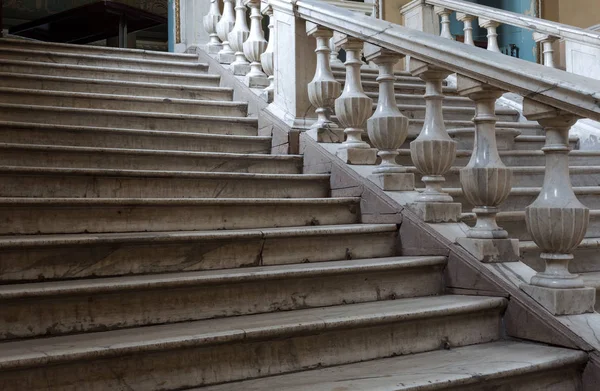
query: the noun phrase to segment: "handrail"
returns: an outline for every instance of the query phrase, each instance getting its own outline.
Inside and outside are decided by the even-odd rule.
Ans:
[[[535,31],[541,33],[588,45],[593,47],[600,48],[600,34],[587,30],[568,25],[542,19],[495,8],[458,0],[425,0],[426,4],[432,5],[467,14]]]
[[[284,9],[293,9],[296,15],[303,19],[376,45],[438,66],[507,91],[513,92],[580,116],[600,121],[600,81],[532,63],[498,53],[480,50],[479,48],[452,41],[433,35],[349,11],[315,0],[270,0],[272,6]]]

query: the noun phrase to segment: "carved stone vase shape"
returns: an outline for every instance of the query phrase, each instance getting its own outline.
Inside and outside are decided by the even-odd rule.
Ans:
[[[223,14],[221,18],[217,24],[217,33],[222,42],[223,47],[219,52],[219,56],[231,55],[235,54],[235,53],[230,46],[229,39],[228,35],[232,30],[235,24],[234,5],[234,0],[224,0]]]
[[[235,61],[231,65],[233,66],[234,74],[239,75],[245,75],[247,72],[247,67],[249,63],[244,54],[243,49],[243,45],[249,35],[249,29],[246,20],[246,7],[243,3],[243,0],[236,0],[235,11],[236,15],[234,27],[228,35],[228,39],[230,46],[235,52]]]
[[[219,8],[219,4],[218,0],[210,0],[210,4],[209,13],[203,17],[203,25],[206,31],[209,35],[209,41],[207,45],[207,51],[212,54],[217,53],[222,49],[222,44],[218,37],[217,30],[217,25],[221,17],[221,13]]]
[[[269,36],[267,48],[263,54],[261,54],[261,63],[263,70],[268,77],[269,85],[263,90],[263,96],[268,103],[272,102],[275,88],[274,81],[275,81],[274,72],[274,50],[276,37],[275,24],[272,6],[267,6],[266,13],[269,19],[268,29],[269,27]]]
[[[250,33],[247,40],[243,44],[244,53],[246,57],[251,63],[251,69],[247,76],[251,78],[262,78],[266,79],[267,75],[263,72],[261,64],[261,56],[267,48],[268,42],[265,40],[261,22],[263,17],[260,11],[261,4],[260,0],[245,0],[245,4],[251,9],[251,20]]]

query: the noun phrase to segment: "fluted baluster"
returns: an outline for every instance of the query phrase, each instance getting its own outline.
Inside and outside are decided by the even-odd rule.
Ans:
[[[479,18],[479,26],[487,30],[487,40],[488,38],[487,50],[497,52],[501,52],[498,43],[498,39],[497,28],[501,25],[498,22],[486,19]]]
[[[595,298],[595,288],[584,288],[584,283],[578,275],[570,273],[568,266],[573,257],[572,253],[585,236],[589,222],[589,209],[579,202],[572,188],[569,176],[569,130],[578,118],[571,114],[529,99],[524,100],[523,113],[528,119],[537,121],[545,129],[546,141],[543,151],[546,157],[545,177],[540,194],[534,202],[526,208],[526,220],[528,230],[533,240],[541,250],[541,258],[546,262],[545,270],[532,277],[530,284],[521,287],[553,313],[557,315],[576,314],[593,311]]]
[[[445,8],[436,6],[434,9],[435,13],[441,17],[441,22],[440,37],[453,40],[454,39],[451,33],[450,28],[450,16],[453,11]]]
[[[217,33],[217,25],[221,17],[221,14],[218,0],[210,0],[210,4],[209,13],[203,17],[203,24],[205,29],[209,35],[209,41],[207,44],[207,52],[211,54],[216,54],[222,49],[222,45]]]
[[[377,79],[379,86],[379,94],[377,107],[374,114],[367,122],[368,135],[372,144],[379,150],[378,154],[381,158],[381,164],[376,167],[369,179],[383,189],[391,191],[414,191],[414,174],[408,173],[406,168],[396,163],[396,158],[399,154],[398,150],[405,141],[408,135],[408,129],[409,123],[408,118],[399,111],[395,96],[394,85],[396,79],[394,75],[394,65],[405,56],[380,48],[376,48],[365,55],[366,59],[375,63],[379,69],[379,75]]]
[[[540,43],[542,47],[543,65],[554,68],[555,67],[554,60],[554,51],[553,46],[554,42],[560,38],[552,35],[538,33],[534,32],[533,35],[535,42]]]
[[[458,21],[462,21],[464,26],[463,30],[464,32],[464,43],[468,45],[474,46],[473,31],[473,27],[472,23],[475,17],[471,15],[463,13],[456,13],[456,17]]]
[[[235,14],[236,14],[234,27],[228,35],[228,40],[232,49],[235,53],[235,59],[231,64],[234,75],[246,75],[249,71],[250,64],[246,58],[243,51],[243,44],[249,36],[249,29],[246,20],[246,7],[243,3],[243,0],[236,0],[235,9]]]
[[[265,39],[261,24],[263,16],[260,10],[261,2],[260,0],[244,0],[246,5],[251,9],[251,20],[250,33],[243,46],[245,55],[251,62],[250,67],[250,71],[247,75],[248,79],[248,85],[251,87],[256,87],[263,88],[269,86],[269,81],[267,75],[263,72],[261,62],[261,56],[266,50],[268,43]]]
[[[372,107],[373,101],[364,92],[361,82],[360,68],[363,64],[361,60],[361,52],[364,46],[362,41],[353,37],[343,36],[336,44],[341,46],[346,52],[346,76],[344,89],[342,94],[335,102],[335,109],[337,117],[345,128],[346,140],[336,154],[348,164],[375,164],[378,151],[362,140],[365,122],[373,113]]]
[[[344,63],[339,59],[339,51],[334,41],[334,38],[330,38],[330,51],[331,49],[330,58],[330,64],[332,68],[339,67],[339,68],[343,68],[344,67]]]
[[[220,63],[229,64],[235,60],[235,54],[230,45],[228,36],[235,24],[234,5],[234,0],[224,0],[223,14],[217,25],[217,33],[222,42],[222,49],[218,53],[218,59]]]
[[[269,27],[269,36],[267,48],[263,54],[261,54],[261,64],[264,71],[268,78],[269,84],[263,91],[261,96],[270,104],[273,100],[275,86],[274,83],[274,51],[276,36],[275,23],[272,6],[268,5],[265,11],[264,11],[269,19],[268,29]]]
[[[342,142],[344,138],[343,131],[331,118],[335,101],[341,94],[341,86],[332,73],[329,61],[330,49],[329,44],[330,40],[333,36],[333,31],[329,29],[315,25],[311,23],[307,23],[307,34],[315,38],[317,42],[317,46],[315,51],[317,56],[317,63],[315,75],[313,79],[308,85],[308,91],[311,104],[315,107],[318,118],[316,122],[312,125],[308,133],[311,137],[320,142]]]

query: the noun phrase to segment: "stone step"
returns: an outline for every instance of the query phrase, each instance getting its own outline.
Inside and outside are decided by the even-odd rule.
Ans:
[[[395,76],[397,84],[398,83],[425,84],[419,77],[413,76],[409,74],[396,74]],[[365,71],[367,70],[361,70],[361,83],[370,82],[376,82],[376,80],[379,76],[379,72],[377,70],[373,70],[376,72]],[[346,73],[345,69],[341,69],[333,68],[332,72],[334,76],[339,82],[344,83],[346,77]]]
[[[426,102],[424,101],[423,94],[395,93],[396,102],[401,105],[422,105]],[[447,96],[443,101],[443,107],[474,107],[473,101],[466,97],[456,96]],[[378,101],[379,92],[366,92],[366,94],[376,102]]]
[[[242,154],[232,153],[195,152],[181,151],[86,147],[16,144],[0,143],[0,166],[50,167],[63,168],[93,168],[133,170],[161,170],[184,171],[223,172],[280,174],[300,174],[302,170],[302,157],[298,155]]]
[[[210,86],[217,87],[220,83],[220,76],[203,73],[180,73],[118,68],[102,66],[96,66],[39,62],[0,59],[0,72],[30,74],[57,76],[64,76],[105,80],[114,80],[134,82],[140,82],[164,84],[172,84],[192,86]]]
[[[244,267],[307,263],[386,257],[393,257],[396,253],[398,228],[394,224],[350,224],[329,226],[328,225],[235,230],[144,232],[98,234],[52,235],[0,236],[0,248],[2,252],[2,262],[0,270],[0,281],[11,283],[32,281],[77,279],[93,277],[106,277],[139,274],[186,272]]]
[[[396,81],[394,85],[395,93],[406,94],[417,94],[422,97],[425,92],[425,85],[423,82],[415,81]],[[375,81],[366,81],[362,80],[361,84],[366,94],[367,93],[371,92],[376,93],[379,91],[379,84]],[[456,88],[448,86],[443,86],[442,90],[445,96],[458,96]],[[342,84],[342,88],[344,85],[344,80],[337,80]]]
[[[497,122],[497,128],[505,128],[515,130],[523,134],[534,134],[543,133],[541,126],[533,122],[517,122],[514,120],[510,121],[501,121]],[[454,120],[445,118],[444,122],[449,134],[452,134],[452,130],[458,128],[463,128],[468,127],[472,129],[471,132],[474,136],[474,125],[471,119],[467,120]],[[409,139],[413,139],[417,137],[423,127],[424,123],[424,119],[411,119],[409,123]]]
[[[80,45],[17,39],[4,38],[0,40],[0,47],[7,48],[15,48],[31,50],[48,51],[59,53],[86,54],[93,55],[102,55],[117,58],[147,60],[153,60],[172,61],[198,63],[198,54],[175,53],[130,49],[117,48],[88,45]]]
[[[0,103],[39,106],[126,111],[142,113],[163,113],[218,116],[243,117],[248,116],[248,104],[244,102],[205,100],[196,100],[150,97],[130,96],[111,94],[102,94],[60,91],[47,91],[0,87]]]
[[[224,270],[176,273],[81,280],[19,284],[0,286],[0,300],[5,316],[0,320],[1,340],[109,330],[217,318],[395,299],[443,294],[442,269],[446,262],[445,257],[394,257],[291,265],[269,266]]]
[[[40,198],[20,198],[0,198],[0,206],[6,219],[0,223],[0,235],[83,233],[99,233],[173,231],[285,227],[293,226],[347,224],[360,222],[359,198],[302,198],[298,199],[280,198],[192,198],[186,199],[152,198],[133,199],[129,198]]]
[[[106,67],[116,69],[168,72],[187,74],[195,74],[206,73],[208,70],[208,64],[188,61],[178,61],[174,59],[165,60],[138,58],[131,58],[119,56],[115,57],[106,54],[70,53],[41,49],[31,50],[27,48],[19,47],[11,47],[4,45],[0,45],[0,58],[6,60],[53,63],[91,66],[96,67]]]
[[[242,117],[179,114],[167,113],[156,113],[132,111],[96,109],[28,105],[0,103],[0,114],[4,121],[17,122],[29,122],[34,121],[41,124],[53,124],[62,125],[85,126],[92,124],[97,127],[186,132],[216,134],[247,135],[257,135],[258,120],[256,118]]]
[[[513,341],[501,341],[447,350],[443,350],[369,361],[330,368],[319,369],[235,383],[198,388],[188,391],[229,391],[233,388],[248,391],[282,390],[291,391],[331,391],[335,390],[352,391],[364,391],[368,390],[387,391],[455,390],[468,391],[499,390],[521,391],[546,390],[574,391],[579,390],[580,374],[587,360],[586,353],[567,349]]]
[[[5,143],[44,145],[75,146],[98,148],[118,148],[207,152],[230,153],[271,153],[271,137],[193,133],[189,132],[144,130],[52,124],[0,121],[0,142]]]
[[[494,341],[500,338],[500,319],[507,302],[504,298],[449,295],[420,298],[412,298],[265,314],[252,315],[94,333],[4,343],[0,352],[0,388],[5,391],[24,390],[61,389],[73,384],[82,389],[91,390],[110,389],[126,383],[131,389],[153,389],[174,390],[294,372],[319,366],[326,367],[374,359],[434,350],[444,346],[451,348]]]
[[[574,258],[569,264],[569,270],[573,273],[577,273],[600,272],[600,261],[598,258],[598,251],[600,248],[600,237],[585,238],[573,252]],[[543,271],[545,267],[544,262],[540,257],[541,251],[533,241],[520,241],[519,245],[521,260],[536,271]]]
[[[515,137],[514,149],[523,150],[540,150],[544,147],[546,139],[544,135],[522,135]],[[569,143],[571,148],[575,149],[579,148],[579,138],[576,136],[569,136]]]
[[[229,173],[190,171],[87,169],[64,168],[24,167],[2,166],[0,170],[0,197],[81,198],[198,198],[202,197],[215,198],[320,198],[329,196],[329,175]]]
[[[443,113],[444,117],[449,127],[456,122],[452,121],[467,121],[472,125],[471,121],[475,114],[475,109],[471,107],[443,106]],[[412,122],[415,120],[419,120],[420,127],[424,126],[422,121],[425,117],[426,107],[424,101],[419,104],[414,105],[410,104],[398,104],[398,109]],[[514,122],[518,120],[520,114],[516,111],[511,109],[496,109],[496,116],[500,121],[509,122]],[[373,105],[373,111],[376,107],[376,104]]]
[[[229,101],[233,100],[233,89],[229,88],[212,86],[190,86],[170,84],[160,84],[149,82],[135,82],[116,80],[108,80],[70,77],[66,76],[54,76],[30,74],[11,73],[1,72],[0,77],[0,87],[17,88],[32,90],[44,90],[123,95],[154,97],[166,99],[191,99]]]

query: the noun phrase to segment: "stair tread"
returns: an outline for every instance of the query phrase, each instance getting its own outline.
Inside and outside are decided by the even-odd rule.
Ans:
[[[441,390],[473,384],[482,384],[487,381],[562,368],[569,365],[583,365],[587,359],[585,352],[524,342],[508,341],[500,341],[446,350],[442,350],[370,361],[251,380],[206,387],[190,389],[189,391],[228,391],[234,389],[249,391],[284,390],[289,391],[333,391],[337,390],[352,391],[378,391]]]
[[[62,296],[78,294],[98,294],[124,291],[129,290],[174,288],[189,286],[198,286],[202,284],[219,285],[261,280],[285,279],[330,276],[351,273],[381,272],[417,268],[440,266],[446,264],[446,258],[442,256],[406,256],[385,258],[365,259],[284,265],[262,266],[232,269],[157,274],[64,281],[42,282],[18,284],[0,286],[0,300],[17,299],[33,297],[54,296]]]
[[[506,304],[505,298],[476,296],[445,295],[441,296],[401,299],[393,301],[352,304],[339,306],[234,317],[146,327],[142,329],[130,329],[3,343],[0,350],[0,370],[4,370],[54,364],[67,361],[102,358],[148,351],[237,342],[259,339],[266,339],[294,335],[298,333],[318,333],[324,330],[339,329],[350,327],[367,327],[372,325],[454,315],[469,314],[481,311],[491,311],[503,309]]]
[[[600,271],[596,271],[592,272],[582,272],[578,273],[583,280],[585,284],[586,287],[592,287],[598,290],[600,290]]]

